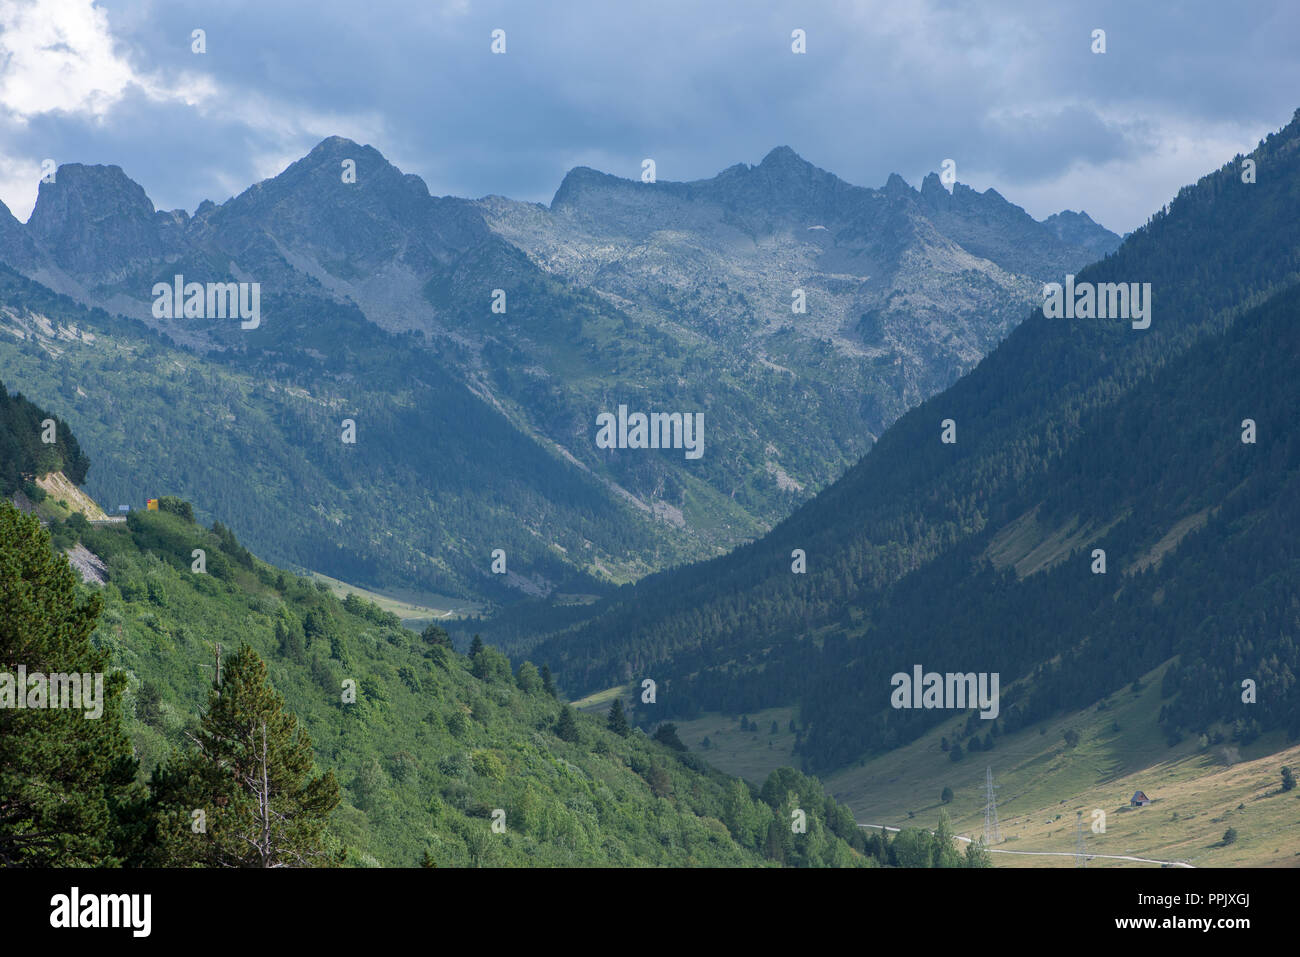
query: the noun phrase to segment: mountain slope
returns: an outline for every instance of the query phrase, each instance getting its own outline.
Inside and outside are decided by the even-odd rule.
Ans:
[[[1300,284],[1286,289],[1163,368],[1113,405],[1085,418],[1081,436],[1045,475],[1025,490],[1018,504],[1031,510],[1040,529],[1088,529],[1079,545],[1062,551],[1054,564],[1019,578],[1006,554],[1001,568],[984,559],[1006,527],[995,523],[941,559],[903,579],[872,612],[869,627],[842,629],[814,666],[821,695],[806,695],[802,714],[812,728],[806,750],[810,763],[824,768],[891,737],[906,741],[930,716],[888,714],[882,722],[879,703],[859,689],[885,686],[904,661],[977,661],[981,670],[1001,672],[1003,684],[1032,674],[1028,687],[1003,692],[1002,725],[1014,728],[1097,700],[1173,657],[1175,664],[1164,674],[1160,723],[1170,742],[1218,728],[1246,741],[1273,729],[1300,738],[1300,606],[1289,583],[1300,579],[1300,555],[1293,532],[1300,524],[1300,401],[1292,382],[1291,364],[1300,340],[1294,319],[1300,311]],[[1249,417],[1265,428],[1256,445],[1243,443],[1241,422]],[[1106,551],[1107,572],[1093,574],[1094,547]],[[1258,699],[1243,702],[1242,680],[1254,681]],[[1019,543],[1019,552],[1035,546],[1032,534]]]
[[[1095,472],[1128,489],[1127,467],[1146,483],[1187,473],[1183,457],[1207,453],[1205,429],[1154,405],[1151,437],[1126,459],[1112,454],[1114,422],[1102,414],[1132,391],[1135,404],[1169,394],[1171,380],[1157,377],[1163,367],[1208,337],[1222,336],[1235,320],[1272,294],[1280,297],[1241,328],[1240,354],[1257,368],[1270,351],[1269,332],[1258,332],[1295,307],[1286,288],[1300,277],[1300,234],[1294,185],[1300,177],[1299,117],[1251,154],[1272,171],[1268,183],[1243,184],[1235,161],[1186,190],[1103,262],[1081,271],[1077,281],[1151,282],[1156,307],[1149,330],[1116,320],[1058,320],[1034,313],[968,376],[899,420],[856,467],[763,539],[714,562],[652,577],[589,611],[584,621],[554,620],[551,639],[532,650],[579,693],[645,673],[669,685],[665,708],[685,715],[698,709],[740,712],[798,699],[809,715],[808,759],[817,767],[833,767],[868,749],[897,741],[899,713],[915,725],[925,714],[888,712],[888,674],[910,667],[920,653],[974,639],[984,670],[1022,674],[1063,648],[1022,616],[1007,595],[1024,595],[982,560],[995,535],[1031,512],[1047,488]],[[1151,522],[1116,526],[1124,512],[1096,512],[1073,547],[1092,544],[1109,527],[1125,553],[1113,562],[1125,569],[1166,541],[1179,515],[1165,513],[1140,499],[1130,506]],[[1280,407],[1289,379],[1284,370],[1270,367],[1271,403],[1282,419],[1272,422],[1268,502],[1284,523],[1291,420]],[[1198,415],[1216,415],[1215,441],[1240,444],[1236,391],[1252,382],[1248,376],[1199,397]],[[1158,664],[1180,644],[1170,623],[1162,623],[1159,640],[1143,640],[1122,658],[1125,670]],[[1052,592],[1097,602],[1113,580],[1085,574]],[[1074,485],[1079,501],[1057,502],[1054,532],[1099,492]],[[1107,616],[1110,626],[1129,628],[1149,613],[1131,586],[1124,590],[1133,618]],[[1190,722],[1212,720],[1203,702],[1168,724],[1172,734]],[[1161,428],[1173,444],[1166,458],[1147,458]],[[1043,686],[1045,702],[1071,684],[1064,672]],[[1223,655],[1202,636],[1185,649],[1211,654],[1220,669]],[[956,420],[957,444],[940,443],[941,421]],[[792,550],[807,552],[807,575],[791,574]],[[1205,379],[1204,356],[1188,358],[1185,374]],[[874,689],[889,658],[881,692],[863,696],[864,668]],[[527,644],[513,618],[497,634]],[[993,651],[991,629],[1008,630],[1005,651]],[[1191,567],[1184,580],[1189,594],[1205,574]],[[1102,624],[1075,608],[1080,630]],[[1073,626],[1061,643],[1084,639]],[[964,621],[978,622],[974,636],[961,627]],[[966,655],[953,669],[971,670]],[[1034,576],[1022,588],[1039,588]]]
[[[829,776],[826,786],[864,822],[899,824],[909,820],[909,811],[923,820],[945,806],[957,834],[982,835],[987,797],[986,772],[992,767],[1002,842],[991,847],[994,866],[1074,867],[1076,813],[1082,812],[1087,867],[1135,867],[1142,861],[1181,861],[1196,867],[1295,867],[1300,861],[1300,794],[1282,791],[1280,769],[1300,762],[1300,743],[1287,746],[1280,731],[1245,745],[1217,732],[1168,747],[1157,722],[1161,701],[1161,669],[1083,709],[1064,711],[1038,726],[996,736],[993,749],[953,762],[943,746],[961,736],[961,718],[951,718],[908,744]],[[1132,807],[1129,799],[1140,789],[1155,801],[1148,807]],[[1239,833],[1238,841],[1226,845],[1221,837],[1229,826]],[[950,804],[941,802],[944,787],[952,791]]]
[[[738,783],[638,733],[626,740],[605,729],[604,723],[579,716],[575,741],[556,736],[560,704],[543,691],[535,668],[512,671],[505,657],[489,649],[470,659],[425,643],[375,606],[352,596],[341,603],[308,581],[288,576],[256,560],[218,523],[211,531],[167,511],[132,513],[125,526],[76,531],[73,526],[54,528],[56,540],[73,533],[108,565],[104,609],[95,641],[128,676],[127,723],[144,773],[178,747],[206,699],[214,653],[247,642],[270,663],[270,679],[312,737],[318,767],[333,769],[344,786],[345,801],[334,814],[330,832],[356,866],[413,865],[426,856],[438,866],[710,865],[757,866],[775,860],[763,851],[759,836],[791,797],[782,789],[771,808]],[[869,866],[851,818],[823,797],[814,781],[785,774],[809,809],[809,829],[780,860],[792,865]],[[742,828],[729,809],[741,792],[754,820]],[[207,573],[191,572],[192,548],[204,548]],[[492,817],[504,810],[505,833],[494,833]],[[356,703],[344,702],[351,682]]]
[[[989,350],[1019,319],[1042,279],[1089,262],[1093,253],[1071,245],[990,190],[981,195],[959,184],[953,201],[941,203],[927,184],[919,194],[894,176],[882,191],[853,186],[803,160],[789,147],[778,147],[753,168],[740,163],[709,180],[645,184],[579,168],[567,174],[549,208],[489,196],[479,204],[492,229],[522,249],[544,270],[587,287],[648,324],[722,345],[725,365],[780,367],[800,391],[817,390],[816,415],[799,416],[797,433],[806,444],[840,430],[839,415],[827,415],[845,391],[856,394],[865,424],[874,436],[902,410],[942,387]],[[785,438],[777,431],[771,439],[790,458]],[[794,312],[796,288],[803,294],[804,311]]]
[[[373,352],[322,358],[295,375],[277,374],[267,357],[255,364],[211,363],[170,345],[135,322],[89,312],[0,266],[0,356],[10,376],[46,404],[66,407],[90,454],[105,465],[89,477],[92,495],[114,506],[199,487],[208,489],[211,514],[241,516],[249,541],[287,563],[358,582],[410,580],[426,591],[444,594],[503,593],[490,574],[491,549],[507,548],[511,572],[522,587],[534,587],[525,574],[580,591],[598,587],[557,549],[611,564],[652,547],[648,524],[582,472],[568,469],[432,361],[389,337],[373,343]],[[383,365],[396,382],[361,392],[354,385],[358,365]],[[360,320],[353,316],[319,336],[346,344]],[[342,443],[344,418],[356,422],[357,444]],[[513,473],[521,466],[528,470],[527,483]],[[466,486],[480,490],[477,496],[461,496]],[[611,552],[589,545],[607,541]]]
[[[894,417],[971,365],[1012,326],[1042,275],[1092,254],[1057,239],[1019,209],[984,193],[948,217],[954,227],[983,216],[983,239],[1000,231],[1034,263],[1033,276],[1016,274],[963,248],[928,219],[920,196],[898,180],[880,192],[852,187],[781,148],[756,167],[735,167],[704,183],[644,186],[577,169],[564,179],[551,210],[507,201],[438,198],[372,148],[332,136],[280,174],[219,205],[205,201],[194,213],[155,210],[143,189],[117,167],[68,165],[42,187],[27,225],[0,216],[0,260],[57,291],[143,326],[67,308],[36,288],[8,280],[3,308],[12,334],[55,362],[23,386],[122,416],[104,430],[78,423],[102,468],[95,491],[129,502],[157,484],[215,508],[267,557],[363,584],[503,602],[521,594],[587,592],[751,540],[842,471]],[[700,412],[706,417],[705,453],[597,448],[595,417],[626,403],[633,411]],[[257,327],[213,317],[157,318],[152,290],[180,275],[188,282],[258,282],[261,308]],[[592,243],[613,252],[596,275],[564,267],[530,239],[589,251]],[[206,467],[220,447],[253,466],[248,483],[266,494],[238,495],[228,471]],[[40,339],[43,317],[101,338]],[[159,447],[163,408],[176,408],[188,425]],[[507,575],[491,576],[487,558],[498,547],[510,556]],[[355,450],[337,444],[344,417],[358,425]],[[650,242],[634,235],[642,213],[661,225]],[[123,386],[108,382],[125,361],[142,380]],[[789,313],[796,282],[809,298],[806,314]],[[537,236],[513,217],[547,221]],[[377,501],[389,508],[386,524],[369,515]],[[600,191],[628,199],[617,208]]]
[[[0,502],[2,589],[19,619],[4,622],[6,671],[24,663],[37,625],[27,615],[52,599],[23,574],[33,554],[74,549],[98,571],[84,588],[85,632],[114,691],[102,741],[119,741],[124,755],[111,771],[110,811],[83,819],[98,832],[74,835],[100,862],[147,861],[162,837],[131,823],[149,773],[178,749],[187,750],[221,659],[247,643],[269,664],[269,678],[312,739],[317,767],[332,770],[343,784],[344,801],[333,814],[328,837],[356,865],[482,865],[871,866],[887,859],[867,855],[868,844],[848,813],[824,795],[820,784],[788,768],[773,775],[761,790],[722,775],[679,748],[570,712],[530,663],[515,668],[495,649],[479,647],[468,659],[453,652],[446,634],[432,627],[418,637],[391,614],[352,594],[340,601],[324,587],[261,563],[222,524],[198,525],[188,502],[163,496],[156,511],[135,510],[122,523],[90,525],[80,513],[51,521],[48,533],[6,501]],[[64,753],[46,743],[33,751],[43,724],[68,720],[59,709],[7,721],[5,774],[14,793],[40,796],[54,784],[81,785],[43,763]],[[0,450],[20,449],[19,474],[43,483],[47,466],[85,467],[69,430],[57,452],[28,449],[32,425],[52,416],[0,388]],[[11,812],[0,825],[0,844],[22,848],[32,842]],[[86,802],[91,811],[105,802],[92,780],[90,790],[69,790],[62,801]],[[795,807],[806,811],[806,831],[787,827]],[[55,561],[70,593],[77,590],[61,556]],[[50,824],[71,819],[54,808],[42,820]]]

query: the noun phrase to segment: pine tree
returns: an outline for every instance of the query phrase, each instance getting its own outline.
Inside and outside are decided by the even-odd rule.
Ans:
[[[615,697],[608,712],[608,729],[622,737],[627,737],[631,730],[625,714],[621,698]]]
[[[9,501],[0,501],[0,676],[0,702],[10,699],[0,710],[0,867],[25,866],[57,867],[110,866],[122,862],[123,815],[137,797],[132,784],[137,766],[123,724],[121,697],[126,676],[108,673],[109,656],[90,644],[103,600],[98,593],[84,599],[77,594],[77,579],[66,559],[52,550],[49,537],[35,517],[22,515]],[[93,707],[96,674],[102,676],[101,715],[89,720],[83,707],[14,709],[18,693],[31,700],[31,677],[37,674],[92,675],[89,688],[82,684],[83,702],[88,694]],[[26,668],[28,687],[17,687],[17,667]]]
[[[664,723],[657,728],[653,736],[655,740],[675,750],[683,752],[688,751],[687,747],[680,739],[677,733],[676,725],[672,723]]]
[[[992,867],[991,855],[985,846],[982,837],[967,844],[965,855],[965,867],[972,868],[981,868]]]
[[[439,647],[452,648],[452,640],[447,631],[435,623],[431,623],[425,628],[421,634],[422,641],[429,647]]]
[[[756,818],[756,811],[747,786],[741,779],[735,778],[728,784],[727,794],[724,799],[722,820],[735,840],[739,843],[754,850],[763,835],[757,825]]]
[[[340,802],[339,788],[332,771],[314,777],[311,740],[267,680],[266,664],[247,644],[223,664],[221,684],[210,691],[208,711],[202,716],[194,752],[175,755],[166,769],[155,772],[152,789],[154,797],[158,863],[250,867],[317,866],[339,863],[338,856],[325,851],[324,840],[329,815]],[[202,812],[202,831],[191,825],[196,810]]]
[[[553,697],[557,697],[557,691],[549,665],[544,664],[541,669],[541,676],[545,693]]]
[[[767,858],[783,864],[785,863],[785,854],[784,829],[778,820],[773,819],[768,827],[764,853]]]
[[[275,633],[279,653],[282,657],[301,664],[306,662],[306,652],[304,636],[296,623],[289,624],[283,618],[276,620]]]
[[[484,644],[479,634],[474,634],[468,656],[472,659],[476,658],[484,650]]]
[[[580,736],[572,708],[566,703],[561,709],[555,728],[555,734],[562,740],[569,742],[576,742]]]
[[[962,860],[955,847],[950,819],[946,810],[941,810],[938,825],[933,835],[932,856],[932,866],[936,868],[956,868],[962,866]]]

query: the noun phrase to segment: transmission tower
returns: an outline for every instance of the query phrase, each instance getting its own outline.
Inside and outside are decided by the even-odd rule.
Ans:
[[[1086,858],[1084,850],[1084,837],[1082,825],[1082,812],[1077,810],[1076,815],[1075,839],[1076,849],[1076,867],[1086,867]]]
[[[987,794],[985,816],[984,837],[985,845],[988,846],[1001,841],[996,805],[995,788],[993,781],[991,766],[986,768],[986,788]]]

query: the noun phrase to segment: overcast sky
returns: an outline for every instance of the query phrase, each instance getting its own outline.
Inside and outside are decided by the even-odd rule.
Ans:
[[[34,203],[41,161],[119,164],[160,207],[193,210],[203,199],[222,201],[281,170],[329,134],[376,146],[394,165],[423,177],[435,195],[480,196],[493,193],[548,203],[566,170],[581,164],[636,179],[644,157],[655,158],[659,180],[699,180],[738,162],[757,163],[775,145],[789,145],[808,160],[852,183],[878,187],[895,171],[914,185],[951,157],[959,182],[997,190],[1039,218],[1061,209],[1082,209],[1117,232],[1134,229],[1181,188],[1287,123],[1300,102],[1300,5],[1291,0],[1226,4],[1103,2],[728,2],[724,0],[441,2],[236,0],[0,0],[0,198],[24,221]],[[491,32],[506,30],[506,54],[491,53]],[[791,52],[791,31],[805,30],[807,54]],[[1091,53],[1093,29],[1105,29],[1106,53]],[[192,53],[191,32],[206,31],[206,54]]]

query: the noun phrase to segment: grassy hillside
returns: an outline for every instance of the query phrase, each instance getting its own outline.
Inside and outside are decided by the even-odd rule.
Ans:
[[[1300,766],[1300,745],[1286,746],[1280,734],[1266,735],[1247,745],[1234,744],[1220,729],[1168,749],[1158,727],[1163,666],[1144,676],[1136,691],[1132,685],[1089,708],[1064,714],[1037,727],[997,737],[992,751],[967,754],[955,763],[941,745],[958,737],[967,717],[954,718],[904,747],[832,775],[826,785],[864,823],[900,826],[915,820],[929,821],[941,806],[943,788],[953,789],[948,809],[957,835],[980,836],[983,830],[987,767],[993,769],[1002,839],[992,849],[1073,854],[1076,811],[1082,811],[1087,853],[1187,862],[1195,866],[1300,866],[1300,789],[1282,793],[1280,768]],[[1074,866],[1073,857],[1051,858],[993,854],[996,866]],[[1129,808],[1129,799],[1140,789],[1154,801],[1141,808]],[[1097,808],[1105,812],[1105,833],[1094,833],[1091,828]],[[1138,866],[1098,857],[1087,866]],[[1238,832],[1236,842],[1224,845],[1222,837],[1230,826]],[[1067,730],[1078,732],[1078,743],[1071,747],[1064,738]]]
[[[777,707],[739,716],[733,716],[714,713],[678,723],[678,732],[682,740],[722,771],[742,777],[750,781],[762,781],[778,766],[798,766],[799,758],[795,749],[797,735],[788,729],[797,712],[794,707]],[[751,722],[750,730],[741,729],[741,719]],[[774,721],[777,729],[771,729]]]
[[[790,726],[796,715],[796,708],[779,707],[739,716],[711,713],[692,720],[673,722],[679,739],[712,766],[726,773],[760,785],[778,768],[798,766],[797,736]],[[646,724],[653,724],[656,705],[642,705],[640,699],[641,687],[634,685],[608,688],[574,701],[573,708],[593,714],[605,714],[616,697],[620,699],[631,719]]]
[[[309,577],[314,581],[324,583],[334,596],[342,600],[349,594],[354,594],[377,605],[384,611],[397,615],[403,625],[419,630],[430,623],[471,614],[482,607],[473,603],[427,593],[402,591],[397,594],[384,594],[360,587],[314,571]]]
[[[576,715],[576,741],[556,736],[561,703],[545,691],[537,670],[526,664],[513,671],[505,657],[489,647],[468,659],[403,628],[396,616],[355,595],[339,602],[327,586],[278,571],[254,558],[219,524],[208,530],[192,521],[180,500],[165,500],[161,512],[135,512],[121,525],[89,527],[75,519],[51,527],[56,546],[78,539],[107,563],[104,608],[94,640],[128,676],[127,725],[141,764],[140,778],[184,741],[211,686],[218,644],[227,656],[245,641],[269,662],[271,681],[311,734],[318,768],[332,768],[344,788],[344,802],[333,815],[332,831],[355,865],[415,865],[427,854],[436,865],[669,865],[870,864],[850,816],[822,797],[819,786],[792,771],[780,780],[802,792],[798,797],[774,778],[768,806],[760,793],[637,731],[624,738],[606,729],[603,718]],[[788,848],[768,853],[768,830],[790,802],[807,810],[810,827]],[[490,824],[497,808],[505,812],[506,832],[495,834]],[[193,571],[194,549],[203,549],[206,573]],[[355,703],[344,703],[348,680],[356,683]]]
[[[826,788],[865,825],[887,827],[932,826],[941,808],[949,813],[956,835],[979,839],[983,834],[987,768],[994,770],[1002,841],[991,846],[995,867],[1074,867],[1075,812],[1083,812],[1088,866],[1158,866],[1113,858],[1131,857],[1187,863],[1197,867],[1256,866],[1300,867],[1300,789],[1281,792],[1281,767],[1300,768],[1300,744],[1287,745],[1280,733],[1265,735],[1247,745],[1232,742],[1225,727],[1168,748],[1159,728],[1160,688],[1167,664],[1088,709],[1066,713],[1032,728],[996,737],[992,751],[968,753],[956,763],[942,746],[963,737],[968,714],[953,717],[915,741],[886,754],[866,759],[826,778]],[[738,718],[712,714],[677,724],[680,738],[695,750],[706,736],[712,746],[700,754],[722,771],[761,782],[774,768],[791,763],[790,749],[796,737],[787,730],[793,709],[779,708],[747,715],[758,730],[741,732]],[[1129,799],[1139,789],[1154,800],[1147,807],[1129,808]],[[1105,833],[1092,832],[1095,809],[1105,811]],[[1234,843],[1222,842],[1229,826],[1238,833]],[[1064,738],[1068,729],[1080,735],[1073,747]],[[953,791],[950,803],[941,800],[945,787]],[[774,719],[779,732],[769,733]]]

